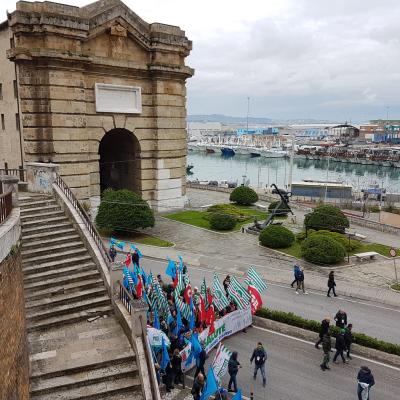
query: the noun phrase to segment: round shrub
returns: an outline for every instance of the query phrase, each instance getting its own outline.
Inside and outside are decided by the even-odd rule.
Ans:
[[[288,229],[280,225],[270,225],[262,230],[259,237],[260,242],[263,246],[271,248],[286,248],[292,245],[295,240],[295,235]]]
[[[230,195],[230,201],[234,202],[241,205],[250,205],[256,203],[258,200],[258,196],[256,192],[251,188],[247,186],[239,186],[232,191]]]
[[[275,211],[277,216],[278,215],[287,216],[287,215],[289,212],[289,211],[288,207],[284,204],[283,204]],[[275,201],[271,203],[270,203],[268,207],[268,210],[271,214],[274,210],[276,206],[277,207],[280,202],[281,201]]]
[[[237,221],[241,221],[246,219],[246,217],[240,209],[236,206],[232,204],[217,204],[211,206],[207,208],[207,213],[213,214],[212,213],[228,214],[234,217]]]
[[[113,190],[109,189],[105,191],[104,190],[96,219],[96,223],[99,228],[103,230],[107,230],[117,232],[130,232],[138,228],[153,227],[155,222],[153,210],[151,210],[147,202],[142,199],[139,195],[131,191],[125,189],[121,190]]]
[[[236,225],[236,218],[228,214],[218,213],[213,213],[210,218],[209,222],[212,229],[225,231],[233,229]]]
[[[360,241],[352,239],[350,239],[350,242],[348,237],[340,233],[336,232],[332,232],[324,230],[322,230],[318,231],[308,232],[308,235],[316,235],[314,234],[322,235],[326,237],[330,237],[340,243],[346,250],[347,251],[353,251],[360,247],[361,245]]]
[[[306,260],[313,263],[322,264],[334,264],[338,262],[342,261],[345,256],[346,252],[344,247],[336,240],[331,237],[325,235],[321,235],[314,233],[307,238],[302,244],[301,251],[302,257]]]
[[[335,206],[329,205],[321,205],[316,207],[313,211],[305,216],[304,223],[305,228],[309,229],[320,230],[325,230],[339,232],[343,233],[346,230],[344,229],[349,227],[349,222],[347,218],[339,208]]]

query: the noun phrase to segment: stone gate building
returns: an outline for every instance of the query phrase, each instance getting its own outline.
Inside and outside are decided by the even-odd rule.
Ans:
[[[80,199],[96,199],[105,187],[128,188],[138,193],[156,209],[183,206],[185,198],[186,142],[186,80],[195,72],[184,64],[193,46],[179,27],[155,23],[149,25],[119,0],[101,0],[82,8],[49,2],[17,2],[16,9],[0,27],[0,49],[6,48],[8,61],[2,59],[0,69],[4,77],[3,94],[0,104],[8,128],[0,132],[3,137],[0,146],[9,150],[0,157],[14,168],[21,164],[20,160],[59,163],[61,174]]]

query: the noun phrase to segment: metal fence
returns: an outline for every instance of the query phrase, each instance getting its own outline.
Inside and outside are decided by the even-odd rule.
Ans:
[[[11,213],[12,209],[12,190],[9,190],[8,192],[4,194],[0,194],[0,223],[1,223],[6,220]]]
[[[6,163],[5,162],[4,168],[0,168],[0,175],[6,175],[17,176],[21,182],[26,182],[26,170],[21,166],[18,167],[20,168],[8,168],[8,164]]]
[[[119,286],[119,299],[123,304],[131,316],[132,314],[132,309],[133,301],[134,301],[133,297],[126,289],[119,280],[117,282]]]

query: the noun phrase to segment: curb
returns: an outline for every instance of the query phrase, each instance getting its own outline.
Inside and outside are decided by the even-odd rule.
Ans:
[[[316,342],[319,337],[318,333],[275,321],[256,316],[253,316],[253,326],[259,327],[271,330],[291,336],[312,342]],[[400,369],[400,356],[383,352],[378,350],[358,345],[354,342],[352,345],[352,353],[359,356],[373,359],[373,360],[389,364]]]

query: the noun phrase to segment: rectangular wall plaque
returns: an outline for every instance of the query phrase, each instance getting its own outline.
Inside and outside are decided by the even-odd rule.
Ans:
[[[136,114],[140,114],[142,111],[141,88],[139,87],[119,85],[96,83],[95,86],[96,110],[98,112],[123,113]]]

